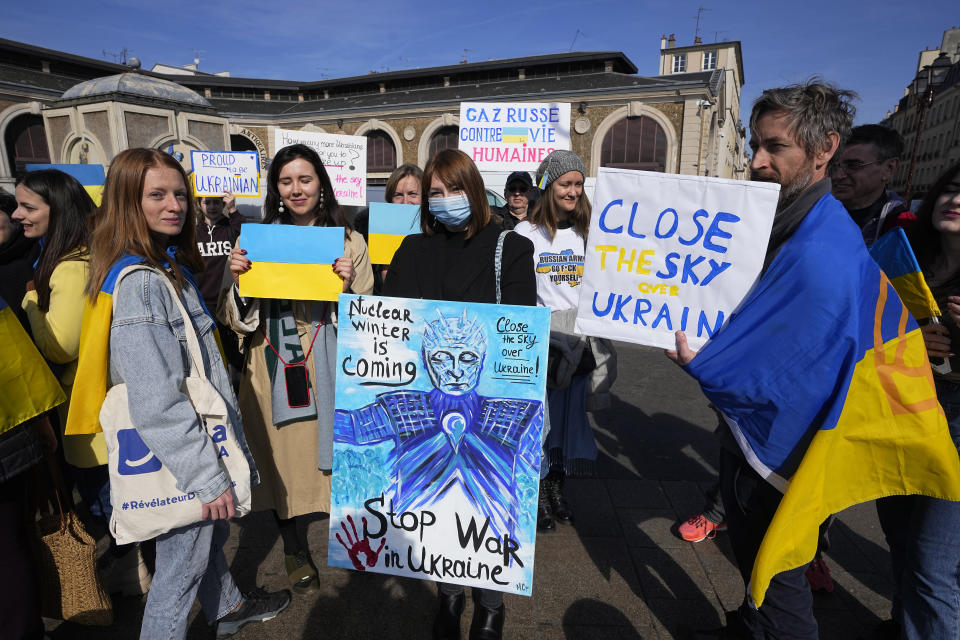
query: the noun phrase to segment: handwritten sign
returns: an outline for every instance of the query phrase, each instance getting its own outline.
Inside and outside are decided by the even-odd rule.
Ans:
[[[330,178],[338,202],[343,205],[362,206],[366,204],[366,178],[367,138],[363,136],[353,136],[316,132],[275,129],[275,148],[278,152],[281,148],[294,144],[304,144],[318,153]]]
[[[543,159],[555,149],[570,149],[570,103],[477,103],[465,102],[460,105],[459,149],[469,155],[481,171],[513,171],[520,170],[535,171]]]
[[[583,285],[579,301],[576,331],[585,335],[602,336],[656,347],[675,348],[675,330],[684,330],[692,349],[696,350],[723,326],[760,274],[779,195],[779,184],[602,168],[598,175],[585,259]]]
[[[222,196],[225,191],[229,191],[236,197],[255,197],[260,195],[259,155],[255,152],[211,151],[203,151],[191,150],[191,159],[194,193],[197,197],[213,197]]]
[[[328,562],[334,566],[494,589],[529,596],[532,592],[545,376],[549,338],[548,308],[341,295],[339,305],[336,405],[329,553]]]
[[[246,257],[252,262],[251,270],[239,276],[239,292],[241,296],[262,298],[335,301],[343,289],[343,280],[333,271],[332,263],[344,253],[344,229],[340,227],[319,227],[290,225],[242,224],[238,245],[247,251]]]
[[[392,260],[393,256],[404,238],[408,235],[421,232],[419,215],[420,205],[384,203],[371,203],[369,215],[369,238],[370,258],[372,263],[388,265]]]

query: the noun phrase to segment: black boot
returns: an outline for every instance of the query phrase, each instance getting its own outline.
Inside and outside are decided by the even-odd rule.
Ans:
[[[460,640],[460,623],[465,604],[465,595],[462,591],[454,595],[448,595],[441,591],[437,593],[439,607],[434,621],[433,632],[433,640]]]
[[[549,500],[546,479],[540,481],[538,503],[537,530],[546,532],[553,531],[557,528],[554,520]]]
[[[490,609],[483,605],[474,596],[474,613],[470,630],[469,640],[501,640],[503,629],[505,613],[505,607],[503,603],[497,609]]]
[[[569,524],[573,524],[573,515],[563,495],[563,488],[565,476],[565,472],[558,470],[554,470],[550,472],[545,480],[547,489],[547,496],[549,501],[553,519],[560,523]],[[542,492],[544,482],[541,482],[541,490]]]

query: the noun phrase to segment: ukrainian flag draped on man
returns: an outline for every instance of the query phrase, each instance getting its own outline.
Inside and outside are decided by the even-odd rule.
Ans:
[[[919,494],[960,501],[960,461],[948,432],[945,416],[938,402],[921,332],[884,274],[868,254],[858,230],[841,204],[828,193],[817,202],[780,250],[756,286],[725,327],[707,343],[685,369],[699,381],[706,396],[723,414],[749,464],[785,494],[759,548],[747,591],[758,608],[774,575],[807,564],[816,552],[819,526],[828,516],[852,505],[890,495]]]

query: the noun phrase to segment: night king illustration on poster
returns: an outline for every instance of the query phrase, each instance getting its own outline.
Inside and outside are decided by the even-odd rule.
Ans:
[[[550,319],[548,308],[341,295],[339,305],[336,407],[329,564],[345,568],[468,585],[526,595],[532,594],[540,457]]]

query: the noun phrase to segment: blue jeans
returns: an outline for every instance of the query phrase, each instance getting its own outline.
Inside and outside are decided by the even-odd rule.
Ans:
[[[919,496],[915,497],[907,531],[901,595],[903,638],[923,640],[960,639],[960,546],[955,537],[960,528],[960,503]],[[960,450],[960,384],[937,380],[937,395],[946,415],[954,445]]]
[[[143,618],[140,636],[141,640],[153,640],[182,639],[186,637],[188,616],[194,600],[198,597],[208,622],[212,624],[235,609],[244,600],[231,576],[223,551],[223,546],[229,535],[229,522],[224,520],[202,522],[173,530],[156,538],[156,567]]]

